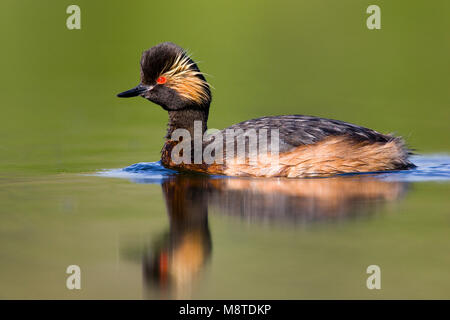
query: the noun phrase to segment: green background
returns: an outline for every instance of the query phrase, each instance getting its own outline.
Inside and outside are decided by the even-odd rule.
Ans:
[[[0,4],[0,71],[1,116],[0,121],[0,298],[139,298],[143,296],[140,264],[121,258],[122,243],[139,245],[166,229],[168,224],[160,187],[156,185],[138,185],[126,181],[79,175],[107,168],[120,168],[137,162],[158,160],[166,129],[167,115],[161,108],[143,99],[119,99],[114,95],[136,85],[139,80],[139,61],[141,52],[162,41],[172,41],[189,50],[214,88],[209,128],[222,128],[247,119],[268,115],[289,114],[307,114],[348,121],[387,133],[393,132],[404,137],[417,153],[446,152],[450,150],[449,130],[450,80],[449,1],[363,1],[359,0],[273,1],[34,1],[2,0]],[[211,217],[214,251],[207,279],[192,296],[199,298],[450,298],[448,183],[418,183],[398,206],[384,208],[377,219],[350,224],[319,226],[308,229],[266,227],[244,224],[238,219]],[[387,267],[386,285],[380,293],[365,289],[365,267],[375,260]],[[83,291],[72,292],[65,288],[65,268],[70,264],[80,264],[84,273]],[[81,6],[82,30],[67,30],[66,9],[71,3]],[[381,30],[367,30],[366,9],[371,3],[381,6]]]
[[[133,86],[139,81],[139,63],[141,52],[162,41],[172,41],[189,50],[200,63],[201,70],[211,75],[207,80],[214,86],[209,128],[222,128],[247,119],[266,115],[289,114],[308,114],[348,121],[387,133],[394,132],[405,137],[410,145],[419,152],[445,151],[450,149],[448,134],[450,95],[448,87],[450,78],[449,1],[272,1],[75,1],[81,8],[82,30],[68,30],[65,23],[69,1],[3,1],[1,5],[2,48],[0,56],[2,74],[0,86],[2,111],[0,126],[2,141],[1,169],[10,172],[75,172],[122,166],[138,161],[158,159],[168,116],[161,108],[142,99],[116,99],[115,94]],[[382,30],[368,30],[366,26],[366,7],[374,2],[381,7]]]

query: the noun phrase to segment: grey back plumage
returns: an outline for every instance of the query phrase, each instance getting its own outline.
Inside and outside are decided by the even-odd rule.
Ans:
[[[395,138],[391,136],[382,134],[376,131],[363,127],[342,121],[302,115],[283,115],[279,116],[275,116],[256,118],[233,125],[223,130],[232,129],[234,130],[241,129],[245,131],[252,129],[258,131],[266,128],[269,134],[271,129],[278,129],[280,142],[279,149],[281,153],[295,147],[317,143],[328,137],[345,135],[357,141],[378,142],[387,142]]]

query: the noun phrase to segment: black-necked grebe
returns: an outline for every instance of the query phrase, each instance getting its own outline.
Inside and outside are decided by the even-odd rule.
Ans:
[[[211,97],[211,93],[208,83],[196,64],[181,47],[169,42],[165,42],[151,48],[143,53],[141,61],[141,81],[137,87],[119,94],[118,97],[128,97],[141,96],[159,105],[169,112],[168,130],[163,148],[161,161],[164,166],[173,169],[234,176],[289,177],[314,177],[348,173],[385,171],[390,170],[405,170],[415,166],[408,160],[409,152],[401,138],[383,134],[370,129],[341,121],[301,115],[289,115],[266,117],[245,121],[222,130],[224,134],[228,130],[238,130],[258,132],[277,129],[277,153],[271,153],[261,161],[239,161],[235,158],[224,156],[225,161],[204,162],[188,161],[180,162],[174,161],[172,153],[181,140],[172,139],[172,135],[176,129],[183,129],[193,137],[195,136],[195,122],[200,123],[201,136],[206,131]],[[246,146],[246,156],[250,151]],[[232,146],[233,152],[228,153],[233,154],[236,147]],[[192,154],[189,160],[195,160]],[[272,136],[267,137],[271,142]]]

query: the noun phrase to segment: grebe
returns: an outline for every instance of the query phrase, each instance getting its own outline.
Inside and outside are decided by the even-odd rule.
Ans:
[[[226,130],[252,130],[259,132],[276,129],[278,146],[275,153],[256,163],[248,160],[240,161],[236,158],[226,157],[224,161],[216,161],[212,163],[190,161],[178,162],[174,161],[172,153],[181,140],[172,139],[172,135],[176,129],[185,129],[193,138],[195,134],[195,122],[200,122],[201,135],[206,131],[210,104],[212,98],[210,88],[198,66],[181,47],[169,42],[164,42],[153,47],[143,53],[140,65],[140,84],[133,89],[120,93],[117,97],[128,97],[141,96],[159,105],[169,113],[168,129],[165,143],[161,151],[161,162],[165,167],[182,171],[187,171],[234,176],[291,177],[313,177],[330,176],[338,174],[403,170],[415,167],[408,159],[410,153],[401,138],[383,134],[370,129],[341,121],[301,115],[289,115],[265,117],[250,120],[236,124],[221,131],[225,134]],[[245,149],[247,156],[250,150]]]

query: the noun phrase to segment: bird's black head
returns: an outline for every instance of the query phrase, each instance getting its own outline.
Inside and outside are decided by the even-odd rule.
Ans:
[[[187,110],[191,109],[202,110],[207,114],[211,100],[211,94],[209,86],[196,64],[181,47],[169,42],[164,42],[153,47],[143,53],[141,60],[141,80],[138,86],[130,90],[118,94],[118,97],[128,97],[141,96],[161,106],[166,110],[171,111]]]

